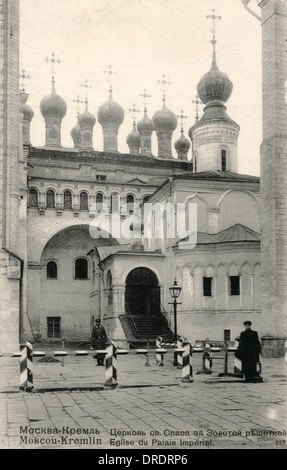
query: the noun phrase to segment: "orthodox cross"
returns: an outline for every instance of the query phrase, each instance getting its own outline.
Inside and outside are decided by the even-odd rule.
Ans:
[[[88,101],[88,89],[91,89],[91,85],[89,85],[87,78],[83,84],[80,84],[82,85],[80,86],[85,88],[85,101],[86,109],[87,111]]]
[[[195,104],[196,118],[196,122],[198,122],[199,118],[199,105],[201,104],[201,100],[200,100],[198,95],[197,95],[195,100],[192,101],[193,104]]]
[[[134,124],[135,124],[136,120],[136,113],[137,113],[141,112],[137,109],[135,104],[132,105],[134,106],[130,109],[129,110],[130,114],[131,113]]]
[[[79,112],[80,104],[84,103],[83,102],[82,99],[81,101],[79,95],[77,95],[77,98],[72,101],[75,103],[76,103],[77,109],[77,116],[79,116]]]
[[[51,57],[46,56],[45,62],[48,64],[51,64],[52,83],[54,86],[55,82],[55,65],[59,65],[61,62],[60,60],[56,58],[54,52],[53,54],[52,52]]]
[[[162,80],[158,80],[158,83],[161,87],[163,93],[163,97],[162,99],[163,103],[163,107],[165,107],[166,97],[166,86],[171,84],[169,83],[171,83],[168,77],[167,78],[165,74],[162,75]]]
[[[183,135],[183,120],[188,118],[187,117],[187,115],[186,117],[183,113],[183,110],[181,110],[181,114],[176,116],[180,119],[181,132]]]
[[[213,32],[213,39],[215,39],[216,32],[215,25],[215,21],[218,20],[222,19],[222,17],[221,16],[217,16],[215,15],[215,11],[213,8],[213,14],[211,15],[207,15],[207,18],[212,19],[213,23],[212,34]]]
[[[109,87],[109,91],[111,97],[111,95],[113,90],[112,87],[112,75],[116,75],[116,72],[112,70],[112,65],[109,65],[107,70],[104,71],[105,74],[108,74],[108,82],[110,86]]]
[[[146,116],[147,112],[147,98],[150,98],[151,96],[152,95],[148,94],[146,88],[144,89],[142,94],[140,94],[140,97],[144,98],[143,99],[144,109],[144,113]]]
[[[20,84],[23,93],[25,92],[26,80],[30,79],[30,75],[28,75],[24,69],[23,69],[20,74],[21,83]]]

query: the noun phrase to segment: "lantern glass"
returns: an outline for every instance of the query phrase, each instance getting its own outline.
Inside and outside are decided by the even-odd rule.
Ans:
[[[182,288],[177,285],[177,281],[175,279],[173,286],[169,288],[170,293],[172,298],[174,299],[178,298],[181,292]]]

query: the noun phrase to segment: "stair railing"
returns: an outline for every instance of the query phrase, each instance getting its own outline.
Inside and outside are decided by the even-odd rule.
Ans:
[[[125,304],[125,308],[126,314],[132,329],[134,335],[136,338],[139,334],[139,332],[137,326],[135,322],[128,306],[126,302]]]

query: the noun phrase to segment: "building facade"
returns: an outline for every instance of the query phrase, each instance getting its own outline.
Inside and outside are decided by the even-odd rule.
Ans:
[[[71,341],[87,342],[95,319],[100,317],[110,337],[125,347],[132,343],[175,331],[169,289],[175,278],[182,289],[178,314],[178,333],[193,342],[199,339],[234,340],[241,332],[243,320],[250,319],[262,336],[264,354],[280,355],[287,313],[273,306],[270,292],[277,296],[273,283],[279,274],[269,271],[278,266],[273,254],[266,247],[270,240],[269,207],[265,205],[273,168],[265,150],[268,136],[263,143],[263,193],[257,177],[239,174],[237,145],[240,128],[228,115],[226,103],[232,92],[232,83],[226,74],[219,70],[216,59],[216,39],[212,39],[213,51],[211,68],[199,81],[197,92],[205,106],[202,115],[189,130],[190,140],[184,137],[183,127],[173,149],[172,138],[177,128],[177,117],[166,105],[165,95],[162,108],[149,118],[146,110],[127,138],[129,153],[119,153],[117,141],[125,111],[114,99],[111,88],[107,99],[94,115],[89,109],[87,100],[71,133],[71,147],[63,148],[61,144],[61,125],[67,110],[67,104],[57,92],[54,77],[49,92],[41,101],[40,107],[45,127],[45,140],[42,147],[34,147],[30,140],[30,128],[33,124],[33,112],[28,103],[28,96],[24,90],[19,93],[18,65],[19,55],[19,23],[18,2],[2,0],[0,13],[3,20],[2,53],[6,59],[1,78],[2,105],[0,120],[3,141],[1,161],[2,192],[1,197],[2,236],[1,277],[3,300],[0,325],[1,347],[3,351],[17,349],[19,341],[58,341],[64,338]],[[268,22],[273,20],[267,14],[263,34],[278,38],[285,16],[282,1],[262,1],[262,9],[276,5],[280,25]],[[103,152],[93,150],[93,130],[97,120],[103,130]],[[263,43],[266,64],[265,81],[269,80],[272,58]],[[266,93],[265,115],[276,98]],[[260,250],[262,228],[265,239],[266,260]],[[151,145],[153,131],[157,135],[158,149],[155,153]],[[270,140],[277,142],[276,125]],[[278,256],[284,260],[284,245]],[[274,211],[273,216],[281,220],[279,212]],[[279,140],[284,143],[284,128]],[[192,158],[187,157],[192,144]],[[272,314],[265,309],[272,304]],[[280,202],[284,205],[283,187]],[[261,263],[267,264],[262,274]],[[282,212],[282,231],[285,218]],[[265,287],[261,290],[261,276]],[[262,311],[261,298],[265,306]]]

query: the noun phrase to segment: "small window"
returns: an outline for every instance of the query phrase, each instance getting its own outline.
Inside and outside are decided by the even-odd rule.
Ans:
[[[29,194],[29,199],[28,204],[30,208],[34,208],[38,207],[38,191],[35,189],[30,189]]]
[[[85,192],[81,192],[80,197],[80,210],[88,210],[88,194]]]
[[[75,279],[88,279],[88,261],[84,258],[78,258],[75,262]]]
[[[97,193],[96,196],[96,203],[99,204],[103,204],[103,198],[104,200],[103,195],[102,193]]]
[[[111,196],[111,211],[114,212],[118,212],[120,210],[119,195],[115,193],[114,192]]]
[[[64,209],[67,210],[72,210],[72,193],[69,191],[65,191],[64,194]]]
[[[230,295],[239,296],[240,294],[240,277],[238,276],[231,276],[229,277],[230,281]]]
[[[47,278],[50,279],[57,279],[57,263],[53,261],[51,261],[47,263]]]
[[[46,196],[46,207],[49,208],[55,208],[55,194],[53,190],[48,190]]]
[[[194,171],[196,174],[197,170],[197,152],[195,152],[194,157]]]
[[[107,176],[105,175],[96,175],[96,181],[102,181],[100,182],[106,181]]]
[[[212,277],[203,277],[203,296],[206,296],[211,297],[212,295]]]
[[[133,213],[134,209],[134,196],[132,195],[127,195],[126,199],[127,209],[127,213]]]
[[[50,338],[57,338],[61,337],[61,317],[47,317],[47,336]]]
[[[226,149],[221,149],[221,169],[222,171],[226,171],[227,169],[227,158]]]
[[[227,329],[229,330],[224,329],[224,340],[225,342],[229,342],[231,338],[231,330]]]

